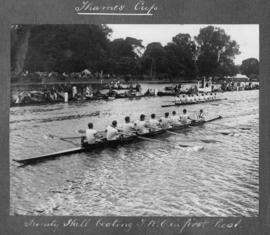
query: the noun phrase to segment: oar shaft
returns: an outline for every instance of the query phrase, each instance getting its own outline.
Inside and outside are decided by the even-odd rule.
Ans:
[[[166,130],[166,132],[167,132],[174,135],[183,136],[183,135],[172,131]]]
[[[178,133],[171,131],[166,130],[168,133],[183,137],[183,134]],[[193,139],[191,140],[184,140],[184,142],[190,142],[199,141],[203,141],[200,139]]]
[[[138,138],[141,139],[149,141],[152,141],[162,143],[168,143],[168,142],[155,139],[150,138],[137,135]]]
[[[216,123],[210,123],[211,125],[222,126],[220,127],[230,128],[234,128],[234,127],[222,124]]]
[[[57,137],[64,140],[71,139],[78,139],[82,137],[80,136],[75,136],[71,137]]]
[[[140,139],[143,139],[144,140],[157,142],[161,143],[165,143],[172,147],[173,148],[177,147],[176,146],[171,144],[167,141],[163,141],[151,138],[140,136],[136,136]],[[191,147],[193,146],[179,144],[179,146],[184,147]]]
[[[45,135],[44,138],[46,137],[47,138],[53,138],[51,139],[56,138],[62,140],[66,141],[65,140],[73,139],[77,139],[81,138],[81,136],[77,136],[67,137],[63,137],[52,135]]]

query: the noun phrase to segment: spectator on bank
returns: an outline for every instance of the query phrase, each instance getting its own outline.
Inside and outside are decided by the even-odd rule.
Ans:
[[[77,88],[78,87],[74,86],[72,88],[72,97],[75,98],[77,94]]]
[[[54,101],[56,101],[58,97],[55,87],[53,87],[52,90],[52,96]]]
[[[67,73],[65,72],[61,74],[66,78],[68,78],[69,77]]]

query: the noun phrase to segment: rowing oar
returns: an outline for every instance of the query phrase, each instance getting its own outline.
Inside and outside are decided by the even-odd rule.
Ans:
[[[176,133],[177,132],[169,131],[169,130],[166,130],[166,132],[170,133],[170,134],[177,135],[177,136],[180,136],[183,137],[183,135],[179,133]],[[190,141],[193,141],[193,140],[190,140]],[[198,140],[198,141],[201,141],[201,140]],[[187,141],[186,139],[185,141]],[[197,139],[196,139],[197,140]]]
[[[240,127],[237,127],[229,126],[222,124],[214,123],[210,123],[213,125],[215,125],[227,128],[231,128],[232,130],[232,128],[237,129],[245,130],[249,130],[252,128],[248,127],[244,127],[246,126],[242,127],[244,126]]]
[[[87,133],[86,132],[85,130],[80,129],[76,131],[76,133],[83,134]]]
[[[54,139],[55,138],[63,140],[76,139],[81,138],[81,136],[77,136],[67,137],[61,137],[49,134],[50,135],[45,135],[43,136],[45,139],[50,138]]]
[[[229,128],[233,128],[235,127],[224,125],[225,124],[215,123],[210,123],[212,125],[221,126],[222,127]]]
[[[138,138],[144,140],[157,142],[162,143],[167,143],[167,144],[170,142],[164,141],[163,141],[155,139],[150,138],[137,135]],[[179,144],[180,147],[192,147],[194,146],[186,145]],[[171,144],[169,144],[170,146],[175,148],[177,146],[175,146]]]
[[[50,135],[44,135],[43,138],[47,139],[49,138],[54,139],[58,139],[64,141],[65,141],[74,145],[75,146],[79,146],[70,140],[72,139],[76,139],[81,138],[81,136],[67,137],[61,137],[49,134]]]
[[[220,142],[220,141],[208,139],[195,139],[191,140],[184,140],[188,142],[195,141],[200,141],[206,143]],[[179,133],[174,132],[166,130],[168,133],[176,135],[183,137],[183,135]]]
[[[165,131],[168,132],[168,133],[180,136],[184,136],[182,134],[171,131],[167,130]]]

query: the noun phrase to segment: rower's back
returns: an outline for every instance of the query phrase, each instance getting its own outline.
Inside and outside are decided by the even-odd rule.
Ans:
[[[125,135],[129,135],[133,133],[132,132],[134,131],[134,124],[130,122],[130,117],[128,116],[125,117],[125,122],[122,127],[123,132]]]
[[[189,124],[190,122],[190,118],[188,114],[187,115],[187,111],[188,110],[184,109],[182,114],[180,116],[180,120],[183,125]]]
[[[148,120],[148,125],[150,129],[150,131],[154,131],[155,130],[160,129],[159,122],[156,118],[155,114],[151,114],[151,117],[149,121]]]
[[[138,133],[141,134],[148,133],[149,131],[147,127],[147,124],[145,120],[145,115],[144,114],[140,115],[140,117],[139,122],[138,120],[135,124],[135,127]]]
[[[115,140],[119,138],[119,132],[116,127],[117,127],[117,122],[115,121],[113,121],[111,126],[110,124],[106,129],[106,139],[109,140]]]
[[[87,143],[92,144],[94,144],[96,141],[96,137],[97,131],[93,129],[93,124],[91,123],[88,124],[88,129],[86,129],[86,134],[85,132],[86,136],[86,139]]]
[[[165,116],[161,118],[161,120],[160,124],[163,129],[166,129],[171,128],[171,121],[169,117],[169,113],[167,112],[163,115]]]

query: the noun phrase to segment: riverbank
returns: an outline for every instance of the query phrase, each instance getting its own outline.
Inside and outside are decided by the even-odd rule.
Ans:
[[[105,84],[95,84],[97,83],[90,84],[86,82],[80,82],[66,83],[66,82],[38,84],[39,83],[25,83],[20,86],[20,84],[12,84],[14,85],[11,90],[11,106],[40,105],[45,104],[68,103],[73,103],[75,102],[80,103],[98,100],[109,100],[121,98],[127,98],[131,99],[136,98],[159,96],[175,96],[180,93],[191,94],[198,92],[199,91],[195,88],[199,86],[197,82],[182,83],[180,90],[178,83],[166,83],[163,81],[156,82],[152,81],[145,81],[140,83],[139,90],[136,89],[131,92],[128,85],[121,83],[120,88],[122,88],[118,90],[117,86],[110,91]],[[209,87],[212,92],[242,91],[245,90],[258,89],[258,87],[253,87],[246,83],[243,87],[229,86],[225,87],[220,84],[212,84],[212,88]],[[210,92],[208,90],[199,92]],[[176,91],[175,88],[179,88]]]

